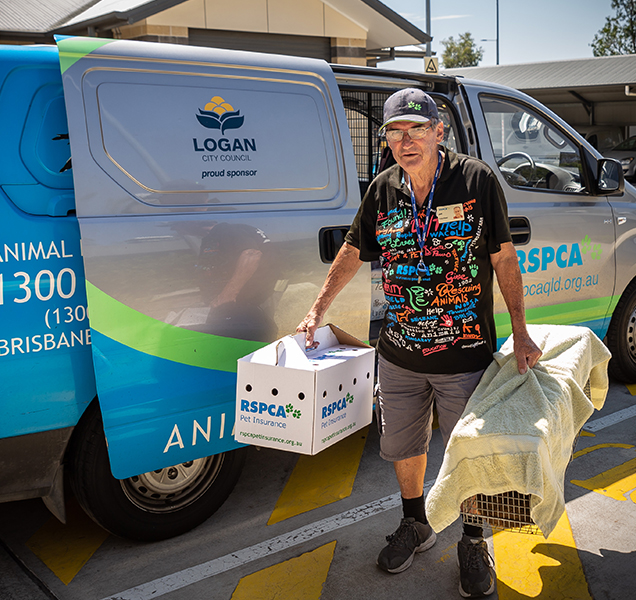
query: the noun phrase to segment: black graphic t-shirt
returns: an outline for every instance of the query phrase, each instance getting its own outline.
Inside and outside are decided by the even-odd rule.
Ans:
[[[347,242],[360,250],[360,258],[364,261],[380,260],[383,272],[383,286],[388,305],[378,343],[378,350],[382,356],[394,364],[413,371],[427,373],[455,373],[476,371],[487,367],[497,346],[493,312],[493,271],[489,256],[499,251],[502,243],[511,241],[504,194],[490,168],[480,160],[445,150],[445,161],[435,190],[423,259],[430,273],[419,278],[417,269],[421,254],[416,232],[410,194],[401,168],[396,164],[372,181],[346,238]],[[427,199],[419,214],[420,224],[424,227]]]

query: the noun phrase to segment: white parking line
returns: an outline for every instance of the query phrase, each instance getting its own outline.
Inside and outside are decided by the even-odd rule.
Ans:
[[[627,419],[636,416],[636,405],[624,409],[592,421],[590,421],[583,426],[583,430],[590,432],[596,432]]]
[[[298,545],[401,505],[400,493],[396,493],[316,522],[282,535],[252,546],[132,588],[108,597],[102,600],[150,600],[198,582],[234,568]],[[636,416],[636,405],[587,423],[582,429],[591,432],[598,431],[632,417]],[[424,495],[432,487],[434,480],[425,482]]]
[[[250,562],[295,546],[401,505],[400,493],[397,493],[349,510],[252,546],[138,586],[105,598],[104,600],[146,600],[153,599]],[[434,481],[427,481],[424,486],[424,495],[432,486]]]

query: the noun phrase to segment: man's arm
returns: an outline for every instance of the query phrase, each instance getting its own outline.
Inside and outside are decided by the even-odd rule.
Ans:
[[[297,327],[297,332],[306,332],[306,348],[315,348],[314,335],[322,320],[327,310],[337,295],[354,276],[364,262],[359,259],[360,253],[358,249],[345,242],[338,253],[328,273],[327,277],[317,298],[307,315]]]
[[[489,255],[496,274],[499,286],[507,306],[510,315],[514,340],[514,350],[520,373],[525,373],[527,369],[535,366],[542,353],[529,336],[526,326],[522,279],[518,263],[517,255],[512,242],[502,243],[500,252]]]

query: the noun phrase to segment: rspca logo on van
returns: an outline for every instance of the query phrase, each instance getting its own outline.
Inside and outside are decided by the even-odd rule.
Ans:
[[[534,273],[540,270],[545,271],[554,266],[560,269],[583,266],[583,255],[587,255],[593,260],[600,260],[602,256],[602,248],[601,244],[593,243],[587,234],[581,241],[570,244],[562,244],[555,248],[554,246],[544,246],[540,248],[532,248],[527,253],[523,250],[516,249],[521,273]]]
[[[205,105],[204,109],[199,109],[199,114],[195,115],[200,124],[209,129],[219,129],[223,135],[227,129],[238,129],[244,125],[244,116],[240,115],[240,110],[236,110],[220,96],[215,96]]]

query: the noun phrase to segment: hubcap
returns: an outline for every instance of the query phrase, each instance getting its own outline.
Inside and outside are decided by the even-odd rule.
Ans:
[[[122,489],[131,502],[145,511],[158,513],[171,512],[181,509],[195,501],[208,490],[218,475],[224,460],[224,453],[191,461],[135,476],[121,481]]]
[[[629,355],[632,361],[636,363],[636,307],[635,307],[628,320],[626,331],[626,342]]]

